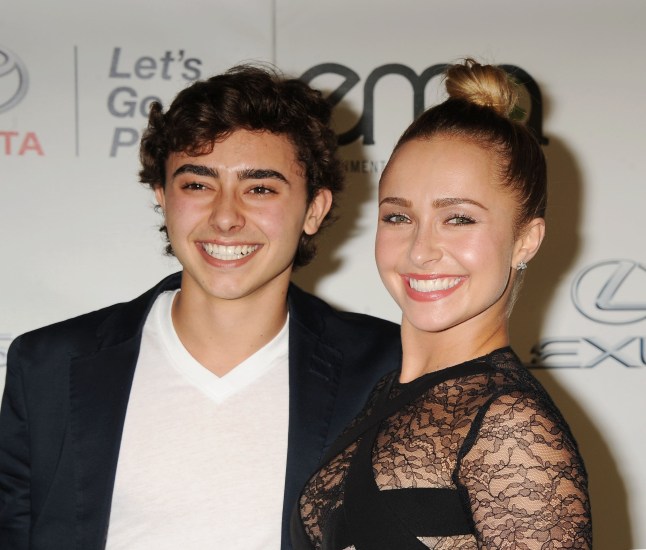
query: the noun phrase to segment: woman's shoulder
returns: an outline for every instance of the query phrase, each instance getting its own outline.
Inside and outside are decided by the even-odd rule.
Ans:
[[[475,447],[490,448],[486,442],[496,441],[504,447],[504,441],[508,442],[511,448],[532,446],[535,455],[540,455],[539,451],[554,455],[556,449],[570,456],[577,462],[581,462],[576,442],[564,417],[547,392],[511,349],[507,348],[493,354],[491,358],[493,368],[487,393],[487,401],[480,409],[475,419],[463,453]]]
[[[511,347],[505,347],[496,350],[475,361],[485,362],[490,368],[486,375],[486,388],[492,395],[507,394],[521,392],[527,394],[533,394],[538,398],[549,398],[548,394],[539,381],[530,371]]]

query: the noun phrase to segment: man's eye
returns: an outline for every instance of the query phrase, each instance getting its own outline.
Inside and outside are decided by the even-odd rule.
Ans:
[[[274,190],[268,187],[260,185],[252,187],[249,192],[252,194],[260,195],[264,195],[273,194]]]
[[[189,182],[191,183],[187,183],[182,186],[182,189],[193,190],[201,191],[206,189],[206,186],[203,184],[195,182]]]

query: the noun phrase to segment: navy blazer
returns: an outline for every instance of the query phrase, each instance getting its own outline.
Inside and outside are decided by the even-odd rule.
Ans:
[[[13,342],[8,353],[6,385],[0,413],[0,548],[15,550],[99,550],[105,547],[115,476],[124,421],[145,319],[159,293],[180,287],[180,272],[161,281],[157,286],[131,302],[119,304],[22,335]],[[388,371],[398,368],[402,359],[398,325],[364,315],[338,312],[322,301],[291,285],[288,296],[290,316],[289,349],[290,398],[287,466],[283,512],[283,550],[291,548],[289,541],[289,517],[302,487],[315,470],[326,449],[361,408],[375,382]],[[245,548],[243,532],[240,548]]]

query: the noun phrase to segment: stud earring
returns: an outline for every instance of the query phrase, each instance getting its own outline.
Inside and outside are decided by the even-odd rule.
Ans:
[[[517,271],[522,271],[526,269],[527,268],[527,264],[525,262],[521,260],[517,265],[516,268]]]

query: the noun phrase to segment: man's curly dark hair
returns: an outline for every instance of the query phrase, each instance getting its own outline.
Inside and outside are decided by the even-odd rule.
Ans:
[[[181,152],[190,155],[210,154],[216,140],[224,139],[236,130],[265,131],[286,136],[294,146],[306,180],[308,205],[321,189],[330,189],[333,198],[332,207],[321,225],[321,230],[333,221],[333,211],[336,204],[336,197],[343,185],[343,169],[336,155],[337,138],[330,126],[331,106],[322,94],[298,79],[286,78],[275,70],[248,65],[240,65],[209,79],[195,82],[178,94],[165,114],[159,101],[151,104],[148,125],[142,137],[140,149],[141,169],[139,173],[141,182],[153,188],[166,185],[165,163],[171,153]],[[306,265],[313,259],[316,249],[313,237],[303,232],[294,261],[294,267]],[[166,225],[160,229],[168,237]],[[166,252],[172,254],[170,243]]]

